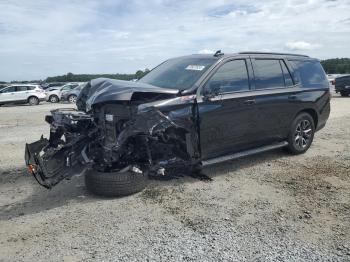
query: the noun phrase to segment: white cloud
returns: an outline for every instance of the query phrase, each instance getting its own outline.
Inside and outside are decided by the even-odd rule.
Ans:
[[[290,42],[286,43],[286,47],[291,50],[299,51],[310,50],[314,50],[314,49],[319,47],[321,45],[317,44],[314,44],[303,41],[297,41],[293,42]]]
[[[0,80],[29,79],[36,79],[69,72],[78,73],[99,73],[134,72],[141,68],[151,68],[168,58],[181,55],[197,53],[212,53],[220,48],[224,54],[248,50],[284,52],[292,50],[301,50],[314,57],[323,58],[350,56],[348,44],[350,40],[349,14],[350,4],[348,0],[340,0],[333,2],[322,0],[289,0],[285,1],[275,0],[258,1],[230,0],[207,1],[203,0],[184,1],[154,0],[142,1],[132,0],[128,1],[118,0],[38,0],[32,1],[22,0],[0,1]]]
[[[214,54],[215,52],[211,50],[207,49],[201,49],[203,50],[199,50],[198,53],[199,54]]]

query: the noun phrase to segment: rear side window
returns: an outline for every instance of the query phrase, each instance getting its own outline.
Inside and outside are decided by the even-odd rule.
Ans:
[[[309,61],[291,60],[291,62],[295,68],[298,79],[305,88],[318,88],[322,87],[327,88],[329,87],[329,83],[327,79],[326,75],[321,65],[318,61]]]
[[[284,78],[280,62],[278,59],[274,60],[264,59],[256,59],[255,62],[254,72],[255,76],[255,89],[260,89],[275,88],[284,87],[285,85]]]
[[[16,89],[16,91],[19,91],[17,92],[22,91],[27,91],[27,86],[17,86]]]
[[[28,86],[27,89],[29,90],[33,90],[37,87],[33,86]]]

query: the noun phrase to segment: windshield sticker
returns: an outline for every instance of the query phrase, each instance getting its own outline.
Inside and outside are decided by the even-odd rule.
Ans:
[[[206,66],[200,65],[189,65],[184,69],[189,70],[202,71],[205,67]]]

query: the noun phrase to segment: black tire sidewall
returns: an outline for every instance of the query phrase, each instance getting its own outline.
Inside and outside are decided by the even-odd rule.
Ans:
[[[147,176],[143,172],[142,174],[128,171],[122,173],[114,172],[100,172],[93,169],[89,169],[85,171],[85,184],[88,190],[92,193],[96,195],[108,197],[114,197],[125,196],[133,194],[142,191],[147,185],[148,180]]]
[[[313,117],[309,114],[305,112],[298,114],[295,119],[294,119],[289,132],[288,139],[288,147],[289,151],[293,154],[301,154],[306,152],[310,147],[313,141],[314,136],[315,132],[315,126]],[[310,143],[304,148],[302,149],[297,148],[294,144],[294,136],[297,124],[304,119],[308,120],[311,124],[312,130],[312,134]]]

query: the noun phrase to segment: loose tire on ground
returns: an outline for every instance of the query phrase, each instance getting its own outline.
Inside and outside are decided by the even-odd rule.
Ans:
[[[288,144],[287,148],[290,153],[295,154],[300,154],[304,153],[308,150],[312,143],[314,135],[315,130],[314,121],[313,117],[309,113],[303,112],[296,116],[291,126],[289,133],[288,140]]]
[[[37,97],[33,96],[32,96],[28,98],[28,101],[29,105],[38,105],[39,103],[39,99]]]
[[[148,181],[147,176],[143,173],[139,173],[128,170],[124,172],[110,172],[108,173],[104,172],[100,172],[90,169],[85,172],[85,183],[88,190],[94,194],[102,196],[112,197],[125,196],[133,194],[142,191],[146,186]]]

